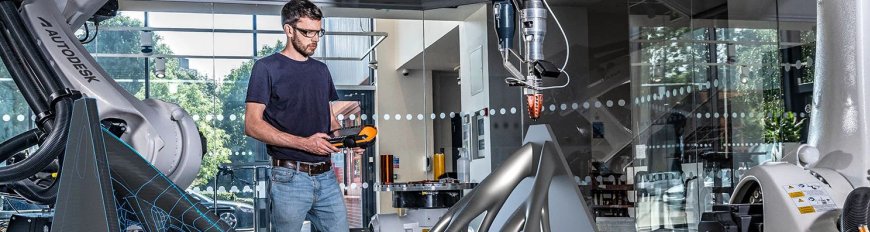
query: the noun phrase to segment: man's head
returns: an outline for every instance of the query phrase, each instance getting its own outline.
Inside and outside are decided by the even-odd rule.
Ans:
[[[281,13],[282,17],[283,29],[287,37],[289,42],[297,52],[307,57],[312,55],[316,49],[323,32],[321,18],[322,20],[322,12],[315,4],[307,0],[292,0],[284,5]]]

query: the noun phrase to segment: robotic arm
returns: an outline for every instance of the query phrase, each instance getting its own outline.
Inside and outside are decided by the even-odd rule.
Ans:
[[[547,14],[553,12],[545,0],[525,0],[524,8],[516,5],[515,0],[494,0],[494,16],[499,42],[499,50],[503,58],[502,62],[504,66],[512,76],[504,80],[511,86],[518,86],[523,87],[530,118],[534,120],[539,118],[543,105],[543,90],[566,87],[570,81],[570,77],[565,71],[570,53],[570,47],[565,34],[558,19],[553,16],[565,39],[567,57],[561,68],[557,68],[553,63],[544,60],[543,45],[547,30]],[[522,31],[524,58],[513,51],[513,39],[516,27],[516,11],[521,11],[521,16],[519,21]],[[568,83],[560,86],[552,86],[548,87],[542,86],[542,77],[557,78],[561,73],[565,73],[568,78]],[[521,61],[522,65],[526,67],[525,72],[522,72],[509,61],[510,54],[516,55]]]
[[[139,100],[115,82],[85,49],[73,32],[87,20],[100,17],[94,16],[95,12],[113,12],[117,10],[117,0],[27,0],[18,5],[13,1],[0,1],[0,21],[3,31],[0,41],[0,54],[27,102],[37,116],[37,129],[14,137],[0,144],[0,158],[7,158],[15,153],[35,145],[40,145],[40,149],[35,153],[9,166],[0,168],[0,183],[9,184],[18,193],[33,201],[45,204],[53,203],[55,189],[34,183],[28,179],[41,172],[61,155],[66,142],[72,100],[82,96],[96,99],[102,124],[133,148],[146,160],[182,188],[189,187],[200,169],[204,146],[203,141],[194,122],[185,110],[176,105],[153,99]]]

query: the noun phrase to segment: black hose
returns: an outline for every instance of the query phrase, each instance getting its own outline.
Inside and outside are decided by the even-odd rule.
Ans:
[[[73,100],[69,98],[62,98],[55,106],[56,117],[54,121],[54,125],[48,134],[45,140],[37,151],[30,156],[19,162],[6,166],[0,167],[0,183],[10,183],[25,179],[38,173],[46,167],[63,152],[68,138],[67,132],[69,131],[72,110]]]
[[[26,29],[16,6],[13,1],[0,1],[0,20],[4,25],[14,50],[17,51],[20,56],[25,63],[29,64],[38,82],[40,82],[44,88],[43,94],[50,100],[52,94],[59,93],[63,88],[58,75],[48,67],[48,62],[42,55],[38,49],[40,48],[34,40],[35,37]]]
[[[13,53],[10,43],[3,32],[3,36],[0,36],[0,57],[5,65],[16,85],[22,94],[29,107],[38,115],[48,111],[48,100],[45,95],[41,92],[40,87],[33,82],[34,78],[30,76],[30,73],[26,70],[24,65],[17,56]],[[4,26],[2,30],[6,30]]]
[[[35,203],[45,205],[52,205],[56,203],[57,194],[59,180],[55,180],[51,185],[46,187],[40,186],[35,183],[29,179],[24,179],[9,185],[13,190],[14,192],[28,200]]]
[[[850,192],[843,206],[840,223],[841,232],[857,232],[859,226],[870,224],[870,188],[866,187],[859,187]]]
[[[33,146],[38,144],[39,129],[32,129],[8,139],[0,144],[0,162],[7,160],[8,158],[25,149]]]

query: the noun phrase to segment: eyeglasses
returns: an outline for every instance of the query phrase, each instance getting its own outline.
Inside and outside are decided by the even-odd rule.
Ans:
[[[301,33],[304,37],[311,38],[315,36],[315,35],[319,37],[323,37],[325,33],[325,29],[317,30],[312,30],[302,29],[294,26],[290,26]]]

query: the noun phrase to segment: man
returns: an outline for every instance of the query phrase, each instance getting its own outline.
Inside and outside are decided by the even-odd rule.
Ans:
[[[258,60],[252,69],[246,101],[245,131],[247,135],[267,144],[267,152],[272,158],[272,182],[270,191],[272,196],[272,221],[273,231],[300,231],[304,221],[308,218],[316,230],[328,232],[349,230],[343,196],[331,167],[330,154],[340,151],[327,141],[329,132],[338,125],[330,110],[330,102],[339,99],[328,69],[325,64],[310,57],[314,52],[323,33],[320,8],[308,0],[292,0],[284,6],[281,13],[284,33],[287,37],[285,48],[280,52]]]

